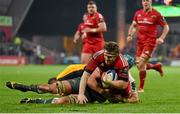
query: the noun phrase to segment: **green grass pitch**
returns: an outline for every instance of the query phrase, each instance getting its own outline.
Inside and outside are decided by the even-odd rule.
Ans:
[[[164,73],[165,73],[164,77],[160,77],[158,73],[154,71],[148,71],[148,75],[146,79],[145,92],[140,94],[141,102],[137,104],[112,104],[106,103],[102,104],[96,103],[92,104],[80,105],[75,104],[73,105],[63,105],[41,104],[42,105],[36,104],[19,104],[20,99],[27,97],[34,98],[50,98],[53,96],[50,94],[38,94],[31,92],[27,92],[25,93],[18,91],[8,89],[5,85],[5,81],[15,81],[27,84],[31,84],[46,83],[49,78],[55,76],[67,66],[40,66],[28,65],[26,66],[5,66],[7,67],[0,66],[0,113],[30,113],[34,112],[49,113],[77,113],[134,113],[132,112],[140,113],[138,112],[145,113],[176,113],[180,112],[180,67],[174,67],[164,66]],[[138,86],[139,81],[138,76],[138,72],[136,66],[131,69],[132,75],[136,80]]]

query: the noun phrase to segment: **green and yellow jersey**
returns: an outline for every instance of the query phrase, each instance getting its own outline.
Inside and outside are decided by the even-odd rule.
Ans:
[[[56,78],[57,80],[61,80],[72,79],[73,78],[82,76],[82,74],[86,65],[87,64],[72,64],[74,65],[70,65],[65,69],[61,72],[60,72]]]

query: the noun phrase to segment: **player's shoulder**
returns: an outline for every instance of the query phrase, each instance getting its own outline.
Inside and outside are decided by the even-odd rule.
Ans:
[[[153,8],[152,10],[153,14],[160,16],[162,14],[160,12]]]
[[[116,62],[116,66],[118,66],[120,68],[128,67],[128,63],[125,57],[121,54],[119,54],[119,57]]]
[[[98,12],[96,12],[96,14],[98,17],[99,18],[104,18],[102,14]]]
[[[143,9],[139,9],[134,13],[137,14],[143,13]]]
[[[118,58],[119,65],[123,67],[127,67],[128,65],[127,59],[121,54],[119,54],[119,60]]]
[[[101,50],[93,54],[93,59],[96,59],[103,56],[104,50]]]

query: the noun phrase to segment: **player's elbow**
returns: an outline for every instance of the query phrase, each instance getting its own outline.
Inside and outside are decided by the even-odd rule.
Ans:
[[[169,28],[170,29],[168,25],[165,25],[165,28],[167,32],[169,32]]]
[[[103,32],[106,32],[107,31],[107,27],[105,25],[103,28]]]
[[[122,85],[122,89],[126,89],[128,86],[128,82],[123,82]]]

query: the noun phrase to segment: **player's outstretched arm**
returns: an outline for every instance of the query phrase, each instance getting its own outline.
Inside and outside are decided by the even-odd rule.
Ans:
[[[87,85],[87,81],[90,75],[88,72],[84,71],[84,72],[81,78],[79,90],[78,101],[76,101],[80,104],[84,104],[88,102],[88,101],[85,95],[84,96],[86,85]]]

